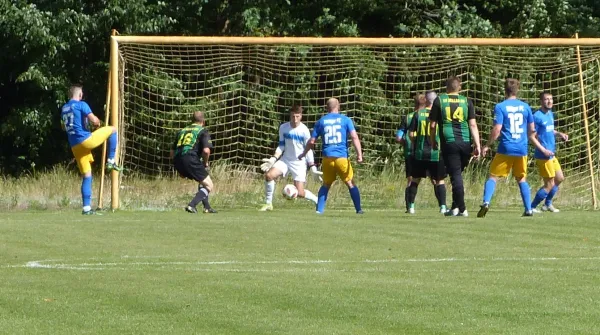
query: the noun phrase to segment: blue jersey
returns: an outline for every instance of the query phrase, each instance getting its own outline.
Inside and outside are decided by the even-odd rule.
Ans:
[[[533,117],[530,106],[526,103],[517,99],[508,99],[495,105],[494,112],[494,126],[500,124],[502,125],[498,149],[498,153],[510,156],[527,156],[528,152],[528,128],[529,124],[533,123]]]
[[[91,132],[86,128],[87,120],[87,116],[92,112],[88,104],[84,101],[70,100],[61,108],[61,117],[64,128],[67,133],[68,141],[71,147],[81,143],[91,136]]]
[[[312,137],[317,138],[322,135],[323,141],[323,157],[342,158],[348,158],[348,148],[347,144],[348,134],[356,129],[351,119],[344,115],[337,113],[328,113],[319,119],[315,125],[312,133]]]
[[[548,150],[554,153],[556,148],[555,142],[554,127],[554,119],[552,111],[550,110],[545,113],[541,110],[539,110],[534,113],[534,120],[537,137],[541,145]],[[534,156],[537,159],[543,159],[545,160],[553,158],[553,156],[549,157],[545,156],[536,146]]]

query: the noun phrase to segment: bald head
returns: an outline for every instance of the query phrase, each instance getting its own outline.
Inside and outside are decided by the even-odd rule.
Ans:
[[[192,120],[193,123],[204,124],[204,120],[205,121],[203,112],[199,111],[197,111],[193,113]]]
[[[340,105],[338,99],[334,98],[330,98],[327,102],[327,108],[328,112],[339,112],[339,107]]]

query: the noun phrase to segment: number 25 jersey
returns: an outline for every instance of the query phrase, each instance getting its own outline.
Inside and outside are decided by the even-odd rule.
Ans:
[[[317,138],[321,136],[323,141],[323,145],[322,149],[324,157],[341,158],[348,158],[348,150],[347,141],[349,133],[355,130],[355,128],[352,120],[346,116],[338,113],[328,113],[319,119],[315,125],[312,133],[312,137]]]
[[[508,99],[495,105],[494,112],[494,118],[493,125],[502,125],[498,149],[498,153],[510,156],[527,156],[528,152],[528,128],[529,124],[533,123],[533,116],[530,106],[526,103],[518,99]]]

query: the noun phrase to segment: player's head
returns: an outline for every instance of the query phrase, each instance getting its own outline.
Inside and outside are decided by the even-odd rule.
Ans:
[[[193,113],[192,118],[192,122],[197,124],[204,125],[205,122],[204,113],[200,111],[197,111]]]
[[[327,107],[327,111],[330,112],[339,112],[339,109],[340,105],[338,99],[334,98],[329,98],[326,105]]]
[[[417,110],[425,108],[427,104],[427,100],[426,99],[425,94],[421,93],[417,93],[414,97],[414,109]]]
[[[427,106],[429,107],[433,105],[433,103],[437,97],[437,93],[434,91],[427,91],[426,94]]]
[[[83,94],[82,85],[78,84],[73,84],[75,85],[71,85],[69,89],[69,98],[73,100],[80,100],[83,98]]]
[[[294,126],[300,123],[302,118],[303,109],[301,105],[297,104],[296,104],[291,107],[290,112],[290,123]]]
[[[520,83],[518,79],[511,78],[507,78],[505,81],[505,93],[506,97],[516,97],[519,91],[520,87]]]
[[[545,111],[551,110],[553,107],[553,98],[552,94],[546,91],[545,91],[540,94],[540,99],[541,109]]]
[[[447,79],[446,84],[446,89],[447,93],[457,93],[461,91],[461,79],[456,76],[451,76]]]

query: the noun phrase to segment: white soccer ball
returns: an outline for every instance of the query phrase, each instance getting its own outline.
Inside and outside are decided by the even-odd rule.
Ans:
[[[298,195],[298,191],[296,187],[295,186],[291,184],[286,184],[288,185],[285,185],[282,191],[283,196],[289,200],[295,199]]]

